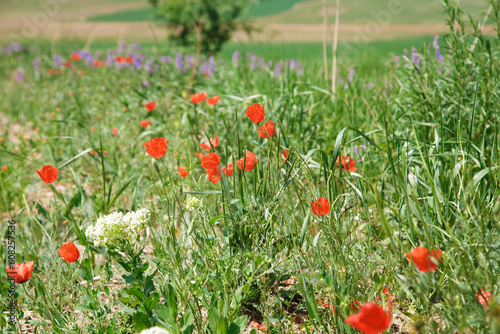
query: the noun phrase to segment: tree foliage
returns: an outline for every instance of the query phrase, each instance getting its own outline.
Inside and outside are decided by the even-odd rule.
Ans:
[[[197,42],[198,29],[200,29],[201,37],[201,52],[213,54],[217,52],[221,49],[223,43],[229,40],[233,32],[240,27],[248,31],[249,29],[248,19],[246,17],[248,7],[252,1],[244,0],[167,0],[160,4],[156,12],[157,17],[165,22],[169,31],[169,38],[179,44],[185,46],[194,46]]]

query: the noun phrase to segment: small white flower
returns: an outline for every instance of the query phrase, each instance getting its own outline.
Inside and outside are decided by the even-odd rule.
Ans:
[[[157,326],[146,329],[140,332],[140,334],[170,334],[170,332],[165,329],[164,329],[160,327],[155,327]]]
[[[197,208],[200,202],[201,201],[197,198],[195,197],[191,197],[186,200],[186,208],[188,211],[192,211]]]
[[[135,212],[133,211],[128,213],[124,216],[121,212],[115,212],[105,216],[101,216],[97,219],[96,224],[88,227],[85,234],[89,239],[93,240],[95,246],[97,247],[101,245],[109,246],[115,244],[120,239],[128,240],[130,239],[134,239],[137,235],[145,226],[146,221],[149,219],[150,212],[146,209],[142,209]]]

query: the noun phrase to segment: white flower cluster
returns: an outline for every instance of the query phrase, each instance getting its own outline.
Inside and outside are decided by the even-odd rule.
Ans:
[[[191,197],[186,200],[186,208],[188,211],[192,211],[196,208],[197,208],[200,202],[201,201],[197,198],[195,197]]]
[[[93,240],[95,246],[97,247],[101,245],[107,246],[115,244],[117,240],[121,239],[126,240],[135,239],[139,231],[143,229],[150,215],[149,209],[142,209],[135,212],[132,211],[124,215],[120,212],[115,212],[108,215],[99,217],[95,225],[92,225],[87,228],[86,233],[87,238]]]
[[[160,327],[155,327],[157,326],[146,329],[140,332],[140,334],[170,334],[170,332],[165,329],[164,329]]]

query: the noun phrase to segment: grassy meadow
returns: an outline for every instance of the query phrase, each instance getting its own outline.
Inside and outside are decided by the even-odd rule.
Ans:
[[[0,299],[0,331],[7,333],[252,333],[500,333],[500,177],[499,160],[500,118],[500,35],[485,37],[471,27],[466,11],[447,1],[439,10],[456,27],[446,35],[340,46],[335,94],[323,71],[321,43],[244,44],[228,43],[216,57],[198,57],[188,51],[150,44],[28,41],[0,46]],[[498,12],[493,11],[489,21],[500,24]],[[481,3],[462,1],[466,10]],[[276,10],[277,2],[269,1],[269,12]]]
[[[430,0],[416,1],[408,0],[394,1],[394,5],[388,0],[353,0],[343,3],[340,18],[343,23],[364,23],[374,20],[386,20],[384,14],[379,14],[383,11],[388,12],[390,6],[394,6],[396,14],[389,16],[388,24],[405,24],[442,23],[447,16],[440,1]],[[259,18],[276,23],[319,24],[323,23],[322,0],[310,0],[306,1],[294,0],[262,0],[253,4],[248,13],[253,17]],[[153,9],[145,3],[143,8],[118,11],[108,14],[97,15],[89,17],[88,21],[105,22],[131,22],[151,20],[153,16]],[[462,8],[472,14],[476,18],[482,18],[489,2],[488,0],[461,0]],[[329,13],[329,19],[332,23],[335,19],[333,8],[335,8],[335,0],[328,0],[327,5],[332,9]]]

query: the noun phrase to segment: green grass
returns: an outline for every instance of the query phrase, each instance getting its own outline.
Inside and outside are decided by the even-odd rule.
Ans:
[[[250,8],[250,15],[257,17],[263,17],[277,14],[288,10],[292,8],[297,3],[301,2],[301,0],[261,0],[258,4]]]
[[[380,21],[384,24],[418,24],[443,22],[445,15],[443,11],[441,2],[433,0],[425,0],[417,2],[408,0],[401,1],[401,5],[391,15],[388,9],[388,2],[384,0],[355,0],[342,3],[341,22],[346,23],[352,23],[365,24],[372,21],[376,22]],[[250,9],[250,14],[255,17],[264,17],[278,23],[294,23],[319,24],[323,22],[322,1],[318,0],[301,1],[295,0],[265,0]],[[89,17],[88,21],[113,22],[133,22],[150,20],[153,12],[151,6],[136,10],[118,11],[112,14]],[[488,0],[464,0],[460,2],[464,9],[469,12],[477,19],[483,17],[488,6]],[[336,1],[329,0],[328,4],[330,9],[329,21],[334,22],[333,9]]]
[[[323,56],[323,47],[322,43],[244,43],[243,45],[246,52],[256,54],[272,60],[291,59],[293,58],[303,62],[322,62]],[[346,58],[353,57],[357,59],[364,54],[368,54],[375,57],[375,60],[385,59],[390,53],[399,54],[403,54],[404,49],[411,49],[411,47],[419,47],[426,43],[432,43],[434,36],[422,36],[422,37],[399,39],[388,41],[376,41],[369,43],[339,43],[339,55]],[[234,51],[242,51],[241,45],[236,43],[228,43],[222,48],[221,55],[226,59],[230,59]],[[331,45],[328,45],[328,52],[329,59],[331,59]]]
[[[93,16],[88,18],[88,21],[99,22],[133,22],[146,21],[153,20],[154,9],[150,7],[146,7],[141,9],[133,10],[120,11],[115,13],[104,15]]]
[[[104,15],[99,15],[88,18],[88,21],[101,22],[129,22],[146,21],[151,20],[154,10],[152,7],[145,7],[145,8],[134,10],[119,11],[115,13]],[[294,4],[300,2],[300,0],[263,0],[258,4],[250,8],[250,15],[256,17],[260,17],[274,15],[292,8]]]
[[[416,2],[409,0],[400,1],[401,6],[393,9],[388,8],[389,1],[381,0],[376,1],[368,0],[352,0],[354,1],[341,2],[340,22],[345,23],[367,24],[371,22],[386,24],[414,24],[437,23],[443,22],[445,17],[441,1],[425,0]],[[278,14],[272,17],[272,21],[285,24],[290,23],[321,24],[323,21],[323,9],[321,0],[308,0],[300,3],[292,9]],[[477,19],[483,17],[488,6],[488,0],[463,0],[460,5]],[[335,1],[328,1],[329,10],[329,21],[334,23],[335,17]]]
[[[5,223],[0,224],[0,331],[21,332],[6,323],[11,311],[22,325],[36,326],[39,333],[137,333],[155,325],[177,334],[241,334],[257,323],[273,334],[316,333],[357,334],[354,314],[378,309],[376,317],[386,319],[374,332],[395,332],[420,333],[495,333],[500,326],[500,98],[499,38],[480,39],[474,52],[470,51],[472,36],[453,31],[440,41],[441,51],[448,50],[442,62],[418,40],[377,43],[349,55],[342,46],[339,70],[343,80],[332,93],[329,77],[325,81],[318,44],[246,45],[247,52],[261,53],[275,61],[295,54],[303,59],[303,71],[260,67],[253,70],[243,61],[236,65],[228,60],[236,45],[227,45],[212,74],[177,68],[174,63],[153,62],[149,67],[95,66],[82,60],[54,69],[53,58],[56,53],[66,59],[83,44],[27,41],[21,53],[0,55],[0,211]],[[18,273],[19,286],[8,280],[6,266],[34,261],[33,271]],[[391,62],[386,54],[413,45],[418,48],[418,57]],[[79,247],[79,258],[70,263],[59,255],[61,246],[70,241]],[[116,46],[100,41],[89,50],[102,62]],[[48,164],[59,169],[55,182],[48,184],[36,173]],[[194,103],[190,94],[220,95],[218,104]],[[154,61],[158,54],[152,44],[143,44],[142,61]],[[122,220],[118,216],[147,208],[147,217]],[[144,103],[156,101],[156,110],[146,110]],[[186,167],[190,175],[181,177],[178,166]],[[180,50],[169,48],[158,51],[172,55]],[[211,142],[210,151],[198,144]],[[350,66],[356,69],[348,81]],[[201,159],[195,153],[212,154]],[[104,228],[93,229],[103,221]]]

